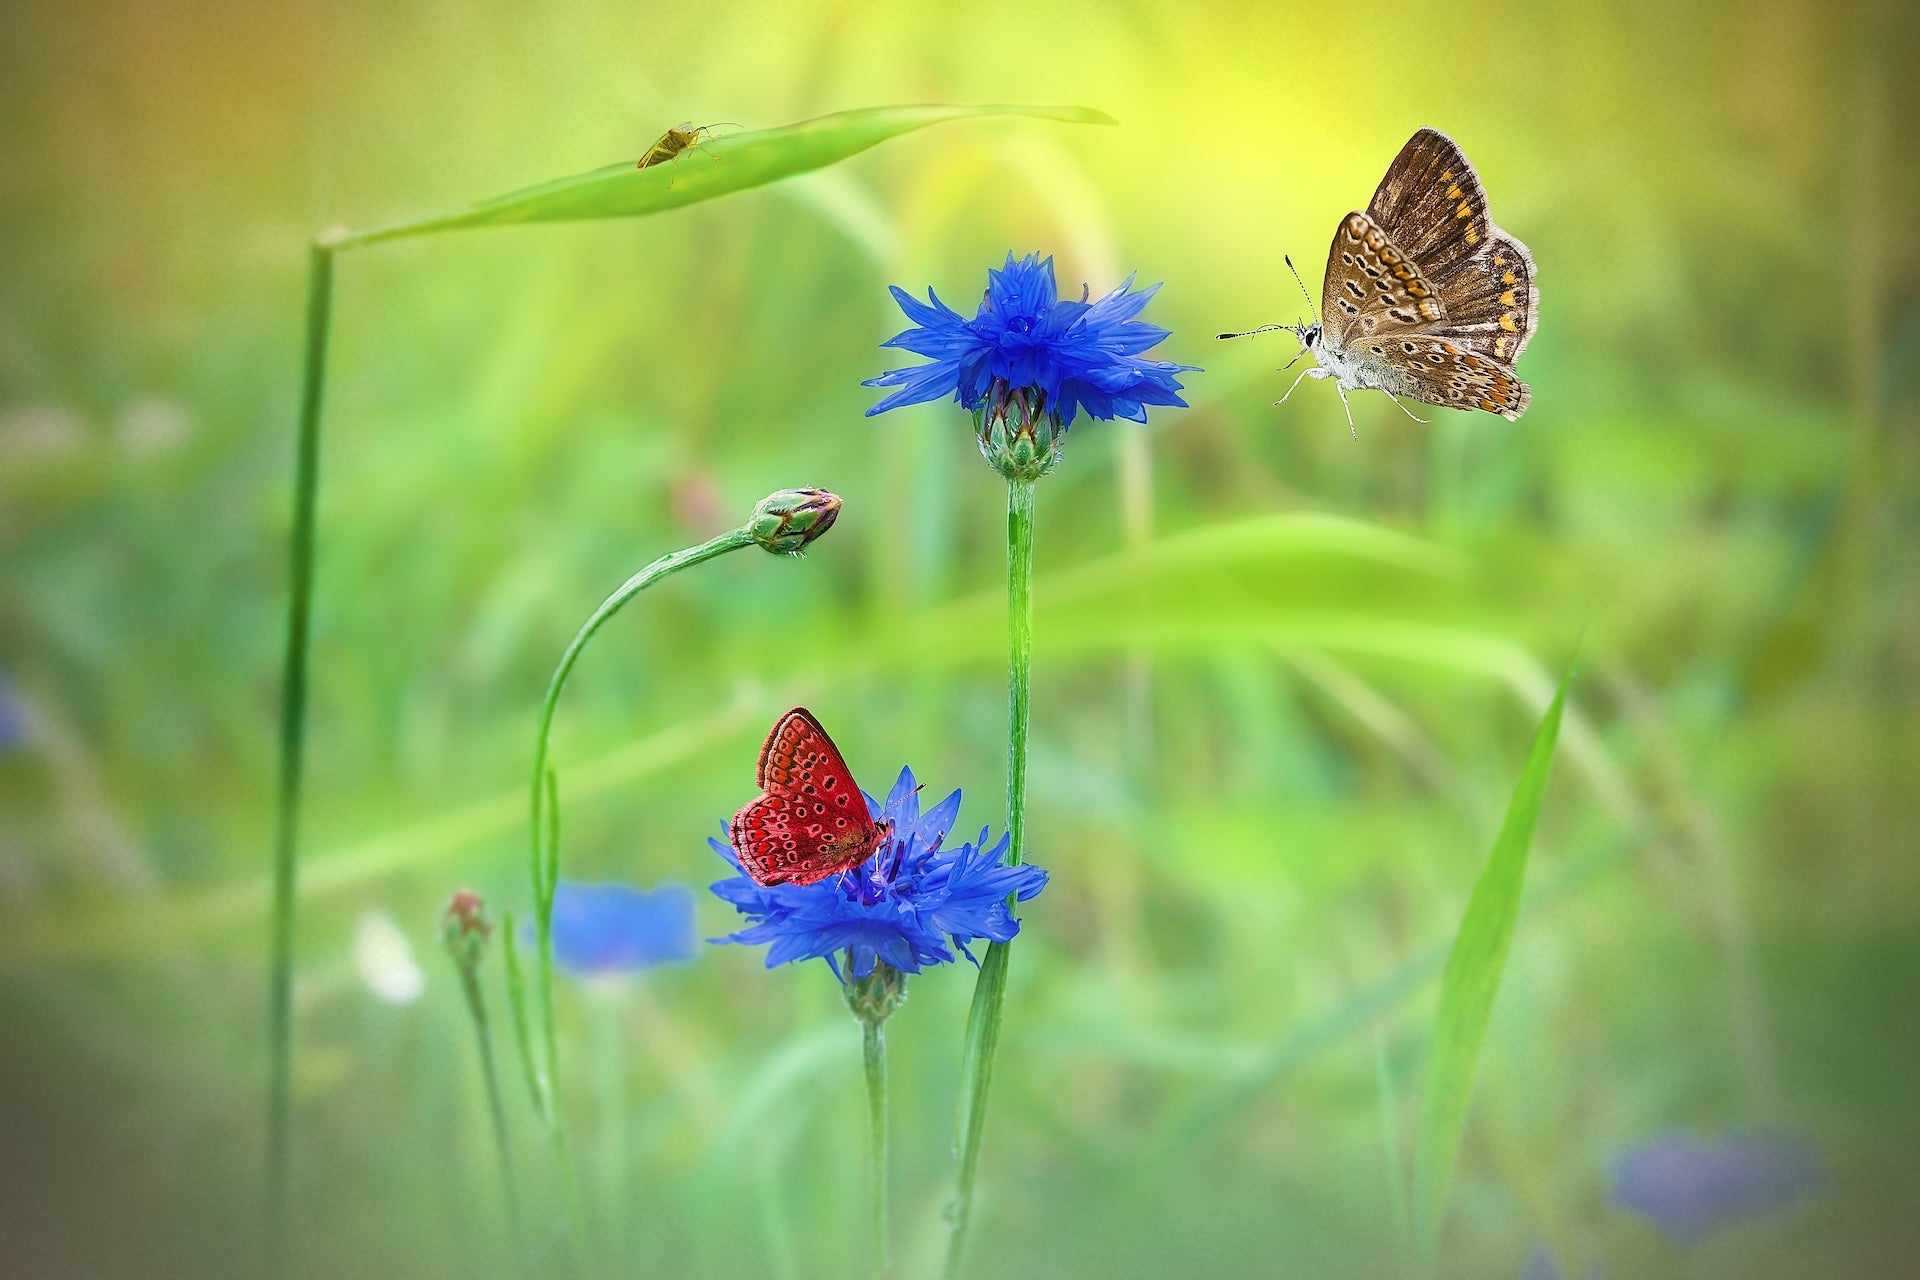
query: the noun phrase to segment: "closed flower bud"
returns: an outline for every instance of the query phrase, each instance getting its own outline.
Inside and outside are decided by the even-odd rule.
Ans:
[[[1058,414],[1044,407],[1044,393],[1034,388],[1009,389],[1004,381],[996,380],[987,402],[974,413],[981,453],[1000,475],[1011,481],[1033,481],[1050,473],[1058,464],[1068,430]]]
[[[492,930],[492,924],[478,895],[469,889],[462,889],[454,895],[443,913],[441,921],[441,938],[449,953],[460,968],[470,971],[478,968]]]
[[[854,978],[843,986],[843,995],[849,1009],[858,1020],[867,1025],[878,1025],[885,1022],[906,1000],[907,975],[880,961],[867,976]],[[850,970],[852,963],[850,956],[847,962]]]
[[[840,511],[841,499],[830,491],[814,488],[780,490],[763,499],[755,508],[747,527],[754,541],[768,553],[796,555],[831,527]]]

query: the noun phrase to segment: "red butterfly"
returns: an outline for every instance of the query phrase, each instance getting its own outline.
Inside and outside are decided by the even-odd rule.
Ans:
[[[875,821],[844,759],[820,723],[805,708],[794,708],[778,718],[760,750],[755,782],[765,793],[736,812],[731,825],[731,845],[750,878],[764,886],[785,883],[804,886],[863,863],[893,834],[891,821]]]

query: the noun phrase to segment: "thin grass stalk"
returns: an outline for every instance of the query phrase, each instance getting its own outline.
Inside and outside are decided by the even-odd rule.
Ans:
[[[532,1044],[531,1022],[527,1008],[524,974],[519,958],[519,945],[512,910],[503,911],[502,950],[509,1009],[516,1043],[531,1101],[537,1113],[544,1119],[544,1097]]]
[[[310,247],[302,392],[298,419],[290,544],[290,585],[279,731],[279,751],[270,946],[268,1033],[269,1062],[264,1241],[269,1268],[281,1270],[286,1254],[290,1155],[293,949],[296,930],[299,816],[304,765],[304,734],[310,640],[322,403],[329,339],[334,257],[332,248],[318,243]]]
[[[530,1275],[532,1270],[503,1098],[491,1038],[489,1020],[477,970],[469,965],[459,965],[458,969],[476,1039],[497,1153],[503,1196],[508,1213],[512,1244],[522,1273]]]
[[[992,1067],[1000,1030],[1011,943],[992,942],[982,962],[970,1011],[962,1067],[962,1090],[957,1120],[957,1169],[955,1194],[946,1211],[950,1232],[944,1274],[949,1280],[957,1280],[963,1271]],[[1021,863],[1024,849],[1030,689],[1034,504],[1034,480],[1008,479],[1009,725],[1007,798],[1008,866]]]
[[[887,1071],[883,1022],[863,1022],[863,1059],[869,1117],[869,1212],[874,1274],[878,1280],[887,1280],[892,1274],[889,1237],[888,1180],[888,1142]]]

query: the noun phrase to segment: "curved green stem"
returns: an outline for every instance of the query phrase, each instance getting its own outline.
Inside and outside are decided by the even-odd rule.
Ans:
[[[863,1055],[869,1116],[869,1162],[870,1188],[868,1208],[871,1225],[874,1274],[878,1280],[884,1280],[891,1275],[889,1240],[887,1074],[883,1022],[863,1022]]]
[[[948,1280],[957,1280],[962,1271],[994,1056],[999,1036],[1011,943],[993,942],[982,962],[969,1015],[962,1067],[962,1089],[957,1119],[958,1164],[955,1194],[946,1211],[950,1234],[944,1272]],[[1030,684],[1034,503],[1034,481],[1010,479],[1008,500],[1009,676],[1009,736],[1007,798],[1008,864],[1020,863],[1024,849]]]
[[[677,572],[755,542],[750,530],[741,527],[706,542],[656,559],[610,594],[581,627],[563,655],[551,679],[540,713],[530,787],[530,870],[535,906],[536,942],[536,982],[540,1000],[542,1061],[541,1077],[544,1120],[558,1133],[564,1134],[559,1084],[552,937],[553,901],[558,879],[558,835],[551,827],[548,760],[553,721],[563,689],[584,648],[601,627],[642,590]]]
[[[287,1221],[292,1037],[292,984],[297,895],[298,823],[303,775],[303,752],[318,486],[321,415],[329,339],[333,265],[333,249],[317,243],[310,249],[302,394],[298,420],[290,545],[290,585],[279,732],[279,760],[272,896],[268,1022],[269,1068],[264,1249],[269,1267],[282,1271]]]

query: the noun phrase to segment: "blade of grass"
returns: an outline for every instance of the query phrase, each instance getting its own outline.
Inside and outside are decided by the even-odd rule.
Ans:
[[[1556,747],[1567,687],[1574,671],[1569,667],[1537,731],[1502,826],[1482,872],[1471,893],[1444,970],[1415,1154],[1414,1205],[1421,1274],[1432,1275],[1437,1263],[1442,1214],[1469,1107],[1475,1071],[1520,910],[1529,850]]]
[[[317,245],[310,249],[303,377],[295,456],[292,527],[289,542],[289,595],[280,715],[275,840],[273,856],[268,1025],[269,1069],[263,1248],[269,1267],[278,1268],[286,1253],[291,1104],[293,950],[297,907],[298,827],[302,776],[319,465],[320,429],[329,335],[333,272],[333,251]]]
[[[359,246],[436,232],[525,223],[641,216],[696,203],[828,166],[894,137],[939,123],[966,118],[1017,116],[1083,124],[1114,124],[1113,118],[1089,108],[1014,104],[892,106],[839,112],[785,126],[716,137],[703,143],[714,159],[640,168],[628,160],[520,190],[459,209],[357,232],[341,231],[328,238],[336,247]]]

